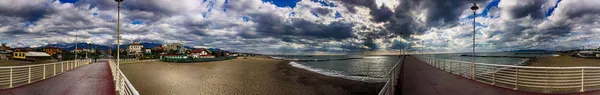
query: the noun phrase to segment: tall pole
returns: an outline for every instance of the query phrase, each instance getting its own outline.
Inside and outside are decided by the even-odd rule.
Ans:
[[[117,68],[119,68],[120,60],[120,3],[121,2],[117,1],[118,3],[118,18],[117,23],[118,21],[117,26],[117,66],[116,64]]]
[[[78,42],[77,41],[78,37],[76,35],[75,38],[76,36],[75,43],[75,51],[77,51],[78,46],[77,48],[78,45]],[[75,52],[75,60],[77,60],[78,54],[78,53],[79,52]]]
[[[473,41],[472,46],[472,63],[471,70],[472,68],[471,74],[471,78],[472,80],[476,80],[475,77],[476,79],[475,74],[476,76],[475,71],[476,71],[475,64],[475,39],[476,31],[475,33],[476,25],[475,19],[476,17],[476,11],[478,8],[475,2],[471,8],[472,12],[473,10],[473,28],[472,43]]]

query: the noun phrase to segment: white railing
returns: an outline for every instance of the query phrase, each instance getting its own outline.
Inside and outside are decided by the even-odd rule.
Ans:
[[[386,82],[386,83],[383,88],[382,88],[378,94],[379,95],[397,95],[396,89],[398,85],[398,80],[400,77],[403,61],[405,58],[405,56],[401,56],[403,57],[396,63],[392,69],[392,70],[389,71],[387,75],[388,79]]]
[[[133,86],[127,78],[119,68],[117,67],[116,60],[111,59],[109,62],[111,70],[113,76],[113,80],[115,84],[115,90],[118,95],[139,95],[139,93]],[[120,64],[128,63],[141,62],[150,62],[157,61],[156,59],[150,60],[146,60],[128,59],[120,59]]]
[[[60,74],[65,72],[90,63],[92,61],[89,59],[79,59],[81,60],[77,60],[58,62],[50,63],[33,65],[15,66],[4,66],[0,67],[0,89],[12,88],[15,87],[31,83],[49,78]]]
[[[530,92],[547,93],[556,93],[583,92],[593,90],[598,90],[600,87],[600,67],[541,67],[527,66],[505,65],[479,63],[475,63],[463,61],[441,59],[437,59],[429,57],[418,56],[416,57],[432,66],[448,72],[484,83],[501,87]],[[474,79],[470,76],[475,75]]]

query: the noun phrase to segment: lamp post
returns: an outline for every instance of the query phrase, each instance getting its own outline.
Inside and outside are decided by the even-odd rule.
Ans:
[[[73,51],[77,51],[78,42],[77,41],[78,37],[76,35],[75,38],[76,36],[75,43],[75,50]],[[78,54],[78,52],[74,52],[75,54],[75,58],[73,59],[77,60]]]
[[[475,80],[475,68],[476,70],[475,65],[475,34],[476,36],[475,30],[476,24],[475,20],[476,16],[476,10],[478,10],[479,9],[477,5],[476,4],[475,2],[471,8],[472,12],[473,10],[473,30],[472,43],[473,41],[472,46],[472,65],[471,70],[472,68],[471,75],[471,79],[474,80]]]
[[[120,6],[121,2],[125,1],[123,0],[115,0],[118,4],[118,13],[117,28],[117,65],[116,63],[117,68],[119,67],[120,59],[120,8],[121,8]]]

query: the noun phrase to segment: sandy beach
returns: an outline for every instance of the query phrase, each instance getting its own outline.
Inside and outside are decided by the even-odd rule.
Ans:
[[[572,57],[571,56],[564,54],[559,55],[561,56],[555,57],[546,57],[531,59],[529,62],[530,66],[552,67],[568,67],[587,66],[600,66],[600,59],[591,59]]]
[[[327,76],[290,66],[287,61],[270,59],[266,57],[250,57],[246,59],[240,57],[239,59],[211,62],[189,63],[177,63],[155,62],[142,63],[122,64],[120,67],[137,90],[143,95],[353,95],[376,94],[383,85],[383,83],[369,83],[349,80],[341,78]]]

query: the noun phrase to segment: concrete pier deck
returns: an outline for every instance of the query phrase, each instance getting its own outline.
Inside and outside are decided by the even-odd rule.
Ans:
[[[89,64],[66,72],[44,80],[39,81],[34,83],[13,88],[0,90],[0,95],[114,95],[115,93],[114,85],[113,80],[109,66],[107,62],[99,62],[97,63]]]
[[[427,64],[427,63],[410,56],[405,59],[403,67],[402,80],[403,82],[399,85],[402,85],[402,95],[547,95],[547,93],[534,93],[518,91],[515,90],[498,87],[491,85],[478,82],[461,76],[455,75],[445,71],[441,70]],[[591,92],[560,94],[551,94],[554,95],[600,95],[600,91],[589,91]]]

